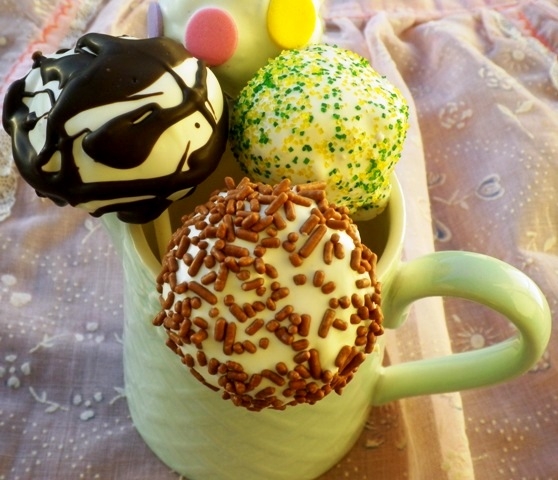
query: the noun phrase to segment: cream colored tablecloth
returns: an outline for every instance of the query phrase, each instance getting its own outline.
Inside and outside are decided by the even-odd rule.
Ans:
[[[555,314],[558,288],[558,3],[551,1],[417,1],[329,0],[324,9],[327,28],[326,41],[356,50],[401,88],[411,103],[411,130],[398,171],[405,193],[409,218],[404,255],[409,259],[434,250],[461,249],[490,254],[522,269],[541,286]],[[6,137],[0,138],[0,479],[171,479],[177,477],[145,447],[132,425],[127,409],[122,373],[122,275],[120,262],[98,220],[72,208],[58,208],[48,201],[40,200],[13,170]],[[408,399],[374,409],[361,437],[349,455],[322,479],[530,479],[558,479],[558,339],[553,335],[548,351],[534,369],[520,378],[503,385],[463,393]],[[9,83],[27,72],[33,50],[49,53],[71,43],[87,30],[143,35],[146,0],[6,0],[0,4],[0,102]],[[416,303],[404,328],[388,333],[389,358],[393,362],[479,348],[509,337],[512,327],[491,311],[463,301],[435,299]]]

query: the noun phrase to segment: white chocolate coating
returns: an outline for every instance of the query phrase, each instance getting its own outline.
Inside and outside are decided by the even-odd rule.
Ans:
[[[313,199],[317,194],[325,197],[322,189],[303,190],[291,189],[284,182],[273,189],[269,185],[259,189],[245,179],[235,188],[214,197],[210,202],[189,217],[173,238],[174,246],[163,261],[163,270],[158,280],[163,309],[154,323],[165,326],[169,334],[169,344],[200,381],[214,389],[221,390],[238,405],[251,409],[272,408],[279,409],[299,403],[314,403],[333,391],[340,392],[374,345],[375,336],[382,333],[379,292],[374,275],[376,256],[360,243],[356,227],[345,213],[331,208],[322,197],[318,203]],[[219,214],[231,209],[231,200],[236,205],[237,213]],[[245,199],[238,201],[238,192],[244,192]],[[283,203],[274,211],[276,200]]]

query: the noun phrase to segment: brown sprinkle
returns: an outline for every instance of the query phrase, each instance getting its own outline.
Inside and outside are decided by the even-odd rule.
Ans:
[[[279,193],[269,205],[264,212],[267,215],[271,215],[278,211],[285,203],[289,198],[286,192],[282,191],[283,192]]]
[[[241,283],[241,287],[243,291],[248,291],[255,290],[260,287],[264,284],[264,279],[260,277]]]
[[[169,292],[167,298],[163,300],[163,297],[160,297],[160,303],[163,309],[167,310],[171,308],[174,303],[175,297],[173,291]]]
[[[190,243],[190,239],[188,235],[186,234],[181,237],[177,248],[175,252],[175,257],[178,258],[182,258],[182,257],[187,251],[189,247]]]
[[[341,308],[346,309],[350,307],[351,303],[350,297],[344,296],[343,297],[339,298],[339,306],[340,304]]]
[[[331,294],[336,288],[336,286],[335,282],[331,281],[323,285],[321,288],[322,293],[326,294],[327,295]]]
[[[281,242],[280,238],[276,237],[268,237],[261,240],[260,244],[267,249],[268,248],[278,248],[281,246]]]
[[[275,196],[271,193],[267,194],[263,194],[263,193],[259,195],[259,200],[261,204],[268,205],[272,203],[275,198]]]
[[[247,231],[251,231],[252,230],[250,230],[253,225],[257,224],[260,218],[260,217],[259,213],[253,212],[244,218],[241,225],[243,229]],[[257,233],[252,231],[252,232],[257,234]]]
[[[245,257],[250,255],[250,253],[248,249],[240,246],[238,245],[228,243],[222,248],[223,253],[227,256],[238,258]]]
[[[180,350],[179,348],[172,338],[168,338],[165,343],[168,348],[172,350],[175,354],[179,354]]]
[[[294,356],[293,358],[295,362],[295,363],[300,364],[304,363],[309,360],[310,356],[310,354],[308,350],[303,350],[305,351],[301,351]]]
[[[363,320],[358,314],[351,314],[350,319],[350,323],[354,325],[360,324]]]
[[[302,314],[301,317],[301,322],[298,328],[298,334],[304,337],[309,336],[311,319],[310,315],[306,314]]]
[[[362,248],[356,247],[351,251],[350,265],[353,270],[358,271],[359,268],[361,263],[362,255]]]
[[[249,340],[245,340],[242,344],[244,348],[245,351],[252,354],[255,353],[256,353],[257,349],[256,345],[252,342]]]
[[[251,198],[249,202],[250,204],[250,210],[254,212],[259,212],[261,208],[261,206],[259,200],[256,198]]]
[[[273,332],[277,331],[280,327],[281,326],[278,320],[271,320],[266,323],[266,328],[269,332]]]
[[[186,354],[182,359],[182,363],[191,368],[195,366],[195,361],[192,355],[190,354]]]
[[[275,301],[270,297],[266,300],[265,304],[267,309],[274,311],[275,311],[277,307]]]
[[[309,354],[310,352],[310,357],[308,361],[309,369],[312,378],[316,379],[320,379],[322,370],[318,350],[314,349],[310,349]]]
[[[229,270],[236,274],[236,273],[240,272],[241,269],[239,264],[238,263],[237,258],[230,256],[226,256],[223,262]]]
[[[320,217],[315,214],[311,214],[305,221],[301,226],[299,229],[299,232],[304,235],[310,235],[310,234],[313,230],[320,222]]]
[[[327,338],[327,336],[335,318],[335,311],[328,308],[324,314],[319,327],[318,331],[318,335],[322,338]]]
[[[270,226],[273,222],[273,216],[268,216],[261,218],[251,227],[252,231],[258,232],[262,232],[263,231]]]
[[[274,317],[276,320],[280,322],[284,320],[294,311],[294,307],[291,305],[286,305],[280,310],[276,313]]]
[[[223,352],[227,355],[231,355],[233,351],[233,346],[235,342],[236,332],[236,323],[232,322],[231,323],[227,323],[226,327],[224,340],[223,345]]]
[[[306,379],[312,378],[310,372],[307,367],[306,367],[303,365],[297,365],[294,369],[295,372],[299,374],[301,378]]]
[[[290,190],[291,183],[290,179],[286,178],[283,178],[279,183],[272,187],[272,193],[276,195],[283,192],[288,192],[286,191]]]
[[[256,314],[256,312],[252,304],[248,303],[244,303],[242,306],[242,308],[244,312],[248,318],[253,318]]]
[[[214,286],[215,291],[220,292],[222,292],[225,288],[227,281],[229,271],[226,265],[222,264],[221,263]]]
[[[239,322],[244,323],[248,318],[242,307],[240,307],[237,303],[233,303],[229,308],[230,313],[236,318]]]
[[[334,252],[335,258],[339,259],[343,259],[345,256],[345,249],[342,243],[335,243],[334,246]]]
[[[212,305],[216,305],[218,300],[215,294],[214,294],[203,285],[195,281],[188,282],[189,289],[194,293]]]
[[[225,319],[223,318],[219,318],[215,323],[214,333],[214,337],[215,341],[220,342],[221,342],[225,339],[225,335],[227,327],[227,323]]]
[[[154,326],[161,326],[166,316],[166,312],[165,310],[161,310],[153,320],[152,322]]]
[[[360,289],[367,288],[371,286],[371,282],[369,278],[360,278],[362,279],[358,279],[355,283],[356,287]]]
[[[285,363],[284,362],[280,362],[276,364],[275,369],[279,375],[285,376],[288,374],[289,370],[289,369]]]
[[[350,362],[343,367],[342,371],[340,371],[340,375],[344,375],[345,376],[357,370],[359,366],[363,363],[366,358],[365,354],[362,352],[357,352],[357,353],[350,361]]]
[[[336,230],[344,230],[342,231],[348,230],[350,224],[348,220],[346,219],[342,219],[328,218],[326,221],[326,225],[330,228]]]
[[[229,190],[231,190],[235,189],[236,185],[234,180],[232,177],[228,176],[227,175],[224,180],[226,188]]]
[[[351,295],[351,302],[354,308],[358,308],[357,309],[364,305],[364,299],[359,295],[355,293]]]
[[[242,257],[237,260],[238,265],[242,268],[247,267],[248,267],[254,264],[255,259],[252,257],[248,256],[246,257]]]
[[[310,190],[325,190],[327,183],[323,181],[313,181],[315,182],[310,182],[302,184],[298,184],[295,189],[296,192],[304,192]]]
[[[275,393],[276,389],[272,387],[267,387],[256,393],[255,397],[258,398],[264,398],[272,396]]]
[[[201,329],[207,330],[209,328],[209,324],[208,321],[201,317],[195,317],[192,321],[192,323],[196,326]]]
[[[192,333],[191,328],[192,324],[190,320],[186,318],[182,323],[178,332],[178,334],[185,342],[186,343],[191,343],[191,342],[190,338]]]
[[[288,252],[291,253],[295,251],[296,249],[296,244],[292,242],[288,241],[284,241],[282,244],[283,249]]]
[[[344,345],[339,352],[335,360],[335,366],[339,368],[342,368],[347,362],[351,353],[352,349],[349,345]]]
[[[207,366],[207,360],[206,356],[204,352],[200,350],[196,354],[196,358],[199,365],[203,367],[206,366]]]
[[[250,279],[251,275],[250,271],[245,269],[243,269],[236,273],[236,277],[238,280],[245,281],[249,279]]]
[[[238,228],[236,231],[236,236],[241,239],[249,242],[254,243],[258,242],[259,238],[259,234],[256,232],[249,230],[245,228]]]
[[[293,335],[291,335],[286,327],[281,327],[277,329],[274,331],[275,335],[280,341],[286,345],[291,345],[293,342]]]
[[[334,249],[334,244],[329,240],[324,243],[323,254],[323,259],[324,263],[328,265],[332,263],[333,259]]]
[[[321,270],[317,270],[314,274],[313,279],[313,286],[317,287],[321,287],[324,281],[325,277],[325,273]]]
[[[341,331],[346,331],[348,328],[348,324],[344,321],[338,318],[336,318],[333,322],[332,324],[333,328],[334,328]]]
[[[179,264],[177,259],[173,256],[167,256],[166,259],[166,263],[169,272],[177,272],[179,268]]]
[[[181,283],[176,285],[174,289],[174,292],[177,294],[183,294],[187,292],[188,290],[188,283],[186,282],[181,282]]]
[[[215,358],[211,358],[208,363],[208,373],[211,375],[216,375],[218,371],[219,365],[220,367],[220,362],[216,359]]]
[[[269,264],[265,264],[265,272],[267,276],[273,279],[278,278],[279,275],[277,270],[274,266]]]
[[[275,212],[273,215],[273,223],[278,230],[282,230],[286,228],[287,224],[280,212]]]
[[[197,346],[201,346],[201,345],[208,337],[208,335],[207,330],[199,330],[190,337],[191,342],[195,345]]]
[[[290,193],[289,191],[289,200],[295,204],[298,205],[305,207],[310,207],[312,204],[312,200],[309,198],[296,193],[291,191]]]
[[[265,369],[261,371],[261,373],[262,377],[266,378],[274,383],[279,386],[284,386],[286,382],[285,379],[280,376],[280,375],[273,371],[268,369]]]
[[[217,278],[217,274],[215,271],[211,271],[204,275],[201,279],[202,286],[203,285],[207,285],[211,284],[215,282]]]
[[[296,220],[296,215],[295,204],[291,201],[290,200],[284,203],[284,210],[287,220],[292,221]]]
[[[257,301],[253,303],[252,306],[255,312],[261,312],[265,310],[266,309],[266,305],[262,302],[261,301]]]
[[[304,244],[300,249],[298,253],[301,257],[306,258],[312,253],[319,243],[322,238],[325,234],[327,230],[327,226],[320,224],[314,229]]]
[[[259,330],[263,327],[264,323],[265,323],[263,319],[259,318],[256,318],[245,330],[245,332],[249,335],[254,335]]]
[[[324,190],[310,189],[300,190],[299,193],[301,196],[309,198],[313,200],[317,203],[325,199],[326,197],[325,192]]]

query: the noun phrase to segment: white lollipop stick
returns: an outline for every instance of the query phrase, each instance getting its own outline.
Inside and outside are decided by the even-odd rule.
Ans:
[[[157,243],[157,246],[159,254],[159,258],[162,259],[165,254],[167,250],[167,246],[172,234],[172,228],[170,218],[169,210],[165,209],[162,214],[153,221],[154,231]]]

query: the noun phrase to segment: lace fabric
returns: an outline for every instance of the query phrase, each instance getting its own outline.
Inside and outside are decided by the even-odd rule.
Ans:
[[[17,183],[17,175],[11,154],[11,142],[9,137],[3,130],[0,133],[0,222],[10,216],[12,208],[15,202]]]

